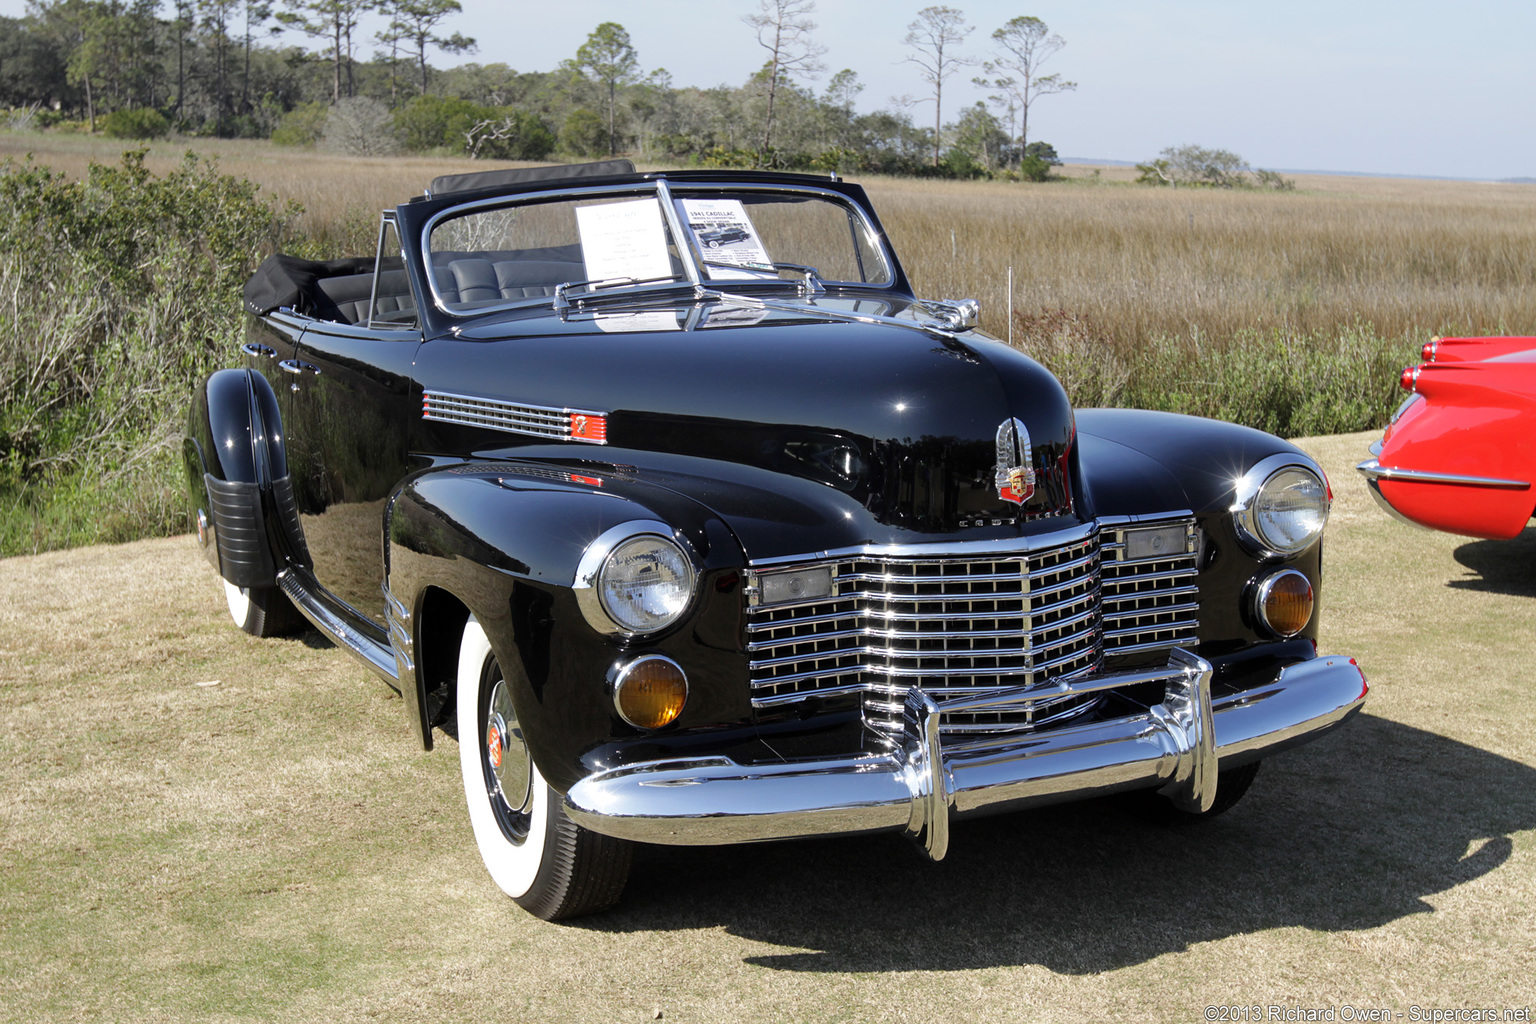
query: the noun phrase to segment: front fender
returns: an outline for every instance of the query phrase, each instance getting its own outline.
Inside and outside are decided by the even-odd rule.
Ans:
[[[740,729],[744,743],[754,734],[741,640],[741,547],[729,528],[707,508],[672,491],[635,479],[546,466],[480,463],[434,468],[412,477],[391,499],[388,521],[388,589],[409,620],[395,630],[396,644],[408,633],[416,680],[400,680],[413,730],[430,747],[431,728],[451,705],[458,639],[465,612],[473,614],[486,631],[506,679],[534,760],[544,777],[560,792],[593,769],[617,743],[632,755],[640,733],[617,716],[607,686],[613,665],[643,652],[665,653],[682,666],[690,681],[690,698],[678,721],[652,735],[654,750],[687,751],[691,731]],[[572,587],[581,558],[592,541],[615,527],[639,521],[665,524],[695,562],[699,584],[693,604],[680,622],[657,634],[636,638],[601,634],[584,617]]]
[[[1263,578],[1283,565],[1306,575],[1318,597],[1314,614],[1297,638],[1315,641],[1321,607],[1321,541],[1285,559],[1258,555],[1240,538],[1231,512],[1241,479],[1267,457],[1280,456],[1308,467],[1324,479],[1321,468],[1297,446],[1264,432],[1234,424],[1185,415],[1139,410],[1079,410],[1078,486],[1092,515],[1100,518],[1185,510],[1194,514],[1201,530],[1199,635],[1201,656],[1218,659],[1275,639],[1262,629],[1254,614],[1252,596]]]

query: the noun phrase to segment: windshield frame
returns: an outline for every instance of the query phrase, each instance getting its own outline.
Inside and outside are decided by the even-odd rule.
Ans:
[[[695,299],[709,292],[769,291],[794,293],[805,290],[805,281],[781,279],[740,279],[711,277],[706,268],[709,261],[693,231],[680,221],[673,190],[684,192],[684,198],[705,195],[773,194],[818,199],[832,204],[851,217],[850,230],[859,233],[849,241],[857,250],[860,243],[883,264],[884,280],[860,282],[834,280],[818,282],[830,290],[879,292],[900,291],[904,277],[882,229],[865,203],[841,190],[807,182],[803,184],[717,178],[679,181],[648,175],[641,180],[576,187],[565,186],[478,198],[448,205],[425,218],[418,235],[421,276],[434,309],[458,322],[508,310],[542,306],[557,310],[578,296],[583,300],[627,298],[633,301],[651,301],[673,297],[680,291]],[[682,275],[668,280],[625,283],[625,278],[610,282],[564,281],[554,296],[531,296],[490,303],[470,309],[456,308],[445,300],[438,285],[431,242],[433,231],[443,223],[482,211],[564,200],[628,197],[654,199],[658,204],[682,265]]]

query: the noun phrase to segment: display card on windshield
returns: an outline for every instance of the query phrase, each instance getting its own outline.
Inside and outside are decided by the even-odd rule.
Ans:
[[[682,199],[677,204],[703,255],[710,278],[718,279],[751,279],[777,275],[753,224],[740,200],[720,199]]]
[[[587,278],[596,281],[628,278],[642,280],[671,277],[673,272],[667,249],[666,233],[660,210],[654,200],[641,200],[580,206],[575,210]]]

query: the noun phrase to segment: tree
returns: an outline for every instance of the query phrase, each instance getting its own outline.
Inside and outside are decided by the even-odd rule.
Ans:
[[[390,156],[398,150],[397,140],[391,130],[389,110],[381,101],[364,96],[346,98],[331,107],[326,120],[322,140],[327,148],[351,155],[368,156]]]
[[[1010,141],[1008,134],[1003,131],[997,118],[979,102],[963,111],[955,127],[955,148],[962,151],[979,160],[980,165],[989,173],[1002,162],[1003,153]]]
[[[633,82],[639,73],[639,63],[627,31],[616,22],[606,22],[599,25],[577,51],[574,64],[577,68],[590,70],[595,77],[606,86],[607,98],[609,156],[617,155],[616,129],[616,93],[618,85]]]
[[[214,61],[214,92],[216,127],[216,134],[222,137],[225,117],[230,111],[228,80],[228,25],[231,14],[238,0],[199,0],[198,5],[201,16],[201,26],[212,42]]]
[[[1196,144],[1164,148],[1159,158],[1146,164],[1137,164],[1139,183],[1232,188],[1246,185],[1249,166],[1241,157],[1230,151],[1208,148]]]
[[[764,154],[770,152],[777,94],[780,82],[798,74],[814,79],[824,68],[819,59],[826,51],[825,47],[812,42],[810,34],[817,26],[809,17],[815,10],[815,0],[760,0],[758,13],[743,16],[742,21],[754,29],[757,41],[770,55],[766,68],[768,72],[768,95],[762,147]]]
[[[244,0],[244,57],[240,108],[242,113],[249,113],[251,109],[250,94],[251,68],[251,59],[255,30],[272,17],[272,0]],[[282,30],[274,26],[270,34],[276,34]]]
[[[1041,75],[1040,68],[1057,52],[1065,46],[1065,42],[1059,35],[1051,35],[1045,23],[1036,17],[1022,16],[1014,18],[991,34],[997,48],[994,59],[983,64],[988,73],[1011,72],[1011,76],[1000,78],[989,84],[1007,90],[1016,101],[1020,117],[1019,145],[1021,149],[1028,145],[1028,119],[1030,109],[1036,100],[1044,96],[1077,89],[1077,83],[1063,80],[1059,74]]]
[[[463,12],[459,0],[394,0],[384,8],[392,16],[387,31],[395,39],[409,42],[415,55],[420,75],[420,94],[425,95],[428,89],[427,49],[434,48],[446,53],[461,53],[473,51],[477,45],[475,40],[457,33],[447,36],[437,33],[437,25],[451,15]]]
[[[337,103],[343,96],[342,84],[344,70],[347,84],[346,95],[352,96],[352,34],[357,27],[362,14],[376,6],[376,0],[285,0],[287,10],[278,13],[277,18],[285,25],[296,28],[307,35],[328,40],[329,45],[322,53],[331,58],[333,66],[333,81],[332,100]]]
[[[935,122],[932,156],[932,166],[939,166],[942,130],[942,84],[961,67],[975,62],[958,54],[957,49],[974,28],[966,24],[963,12],[943,5],[926,7],[919,12],[918,18],[909,24],[904,43],[915,51],[905,61],[918,65],[924,80],[934,86]]]

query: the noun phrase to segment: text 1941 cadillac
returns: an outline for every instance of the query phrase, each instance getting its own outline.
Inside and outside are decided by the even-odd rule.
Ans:
[[[1131,790],[1153,790],[1190,815],[1219,812],[1243,794],[1261,758],[1339,725],[1364,703],[1365,678],[1350,658],[1317,655],[1316,599],[1329,491],[1320,469],[1293,445],[1256,431],[1201,419],[1137,411],[1073,410],[1057,380],[1025,355],[974,330],[975,305],[917,302],[862,189],[833,177],[707,171],[636,173],[623,163],[458,176],[382,215],[378,258],[315,263],[273,256],[248,285],[247,367],[216,372],[193,400],[185,452],[201,539],[242,629],[264,636],[304,618],[400,689],[413,733],[429,748],[437,729],[457,737],[470,821],[490,875],[523,906],[546,919],[593,911],[619,898],[633,843],[714,844],[885,830],[905,832],[934,860],[945,856],[952,818]],[[744,237],[717,249],[699,239],[725,224]]]

